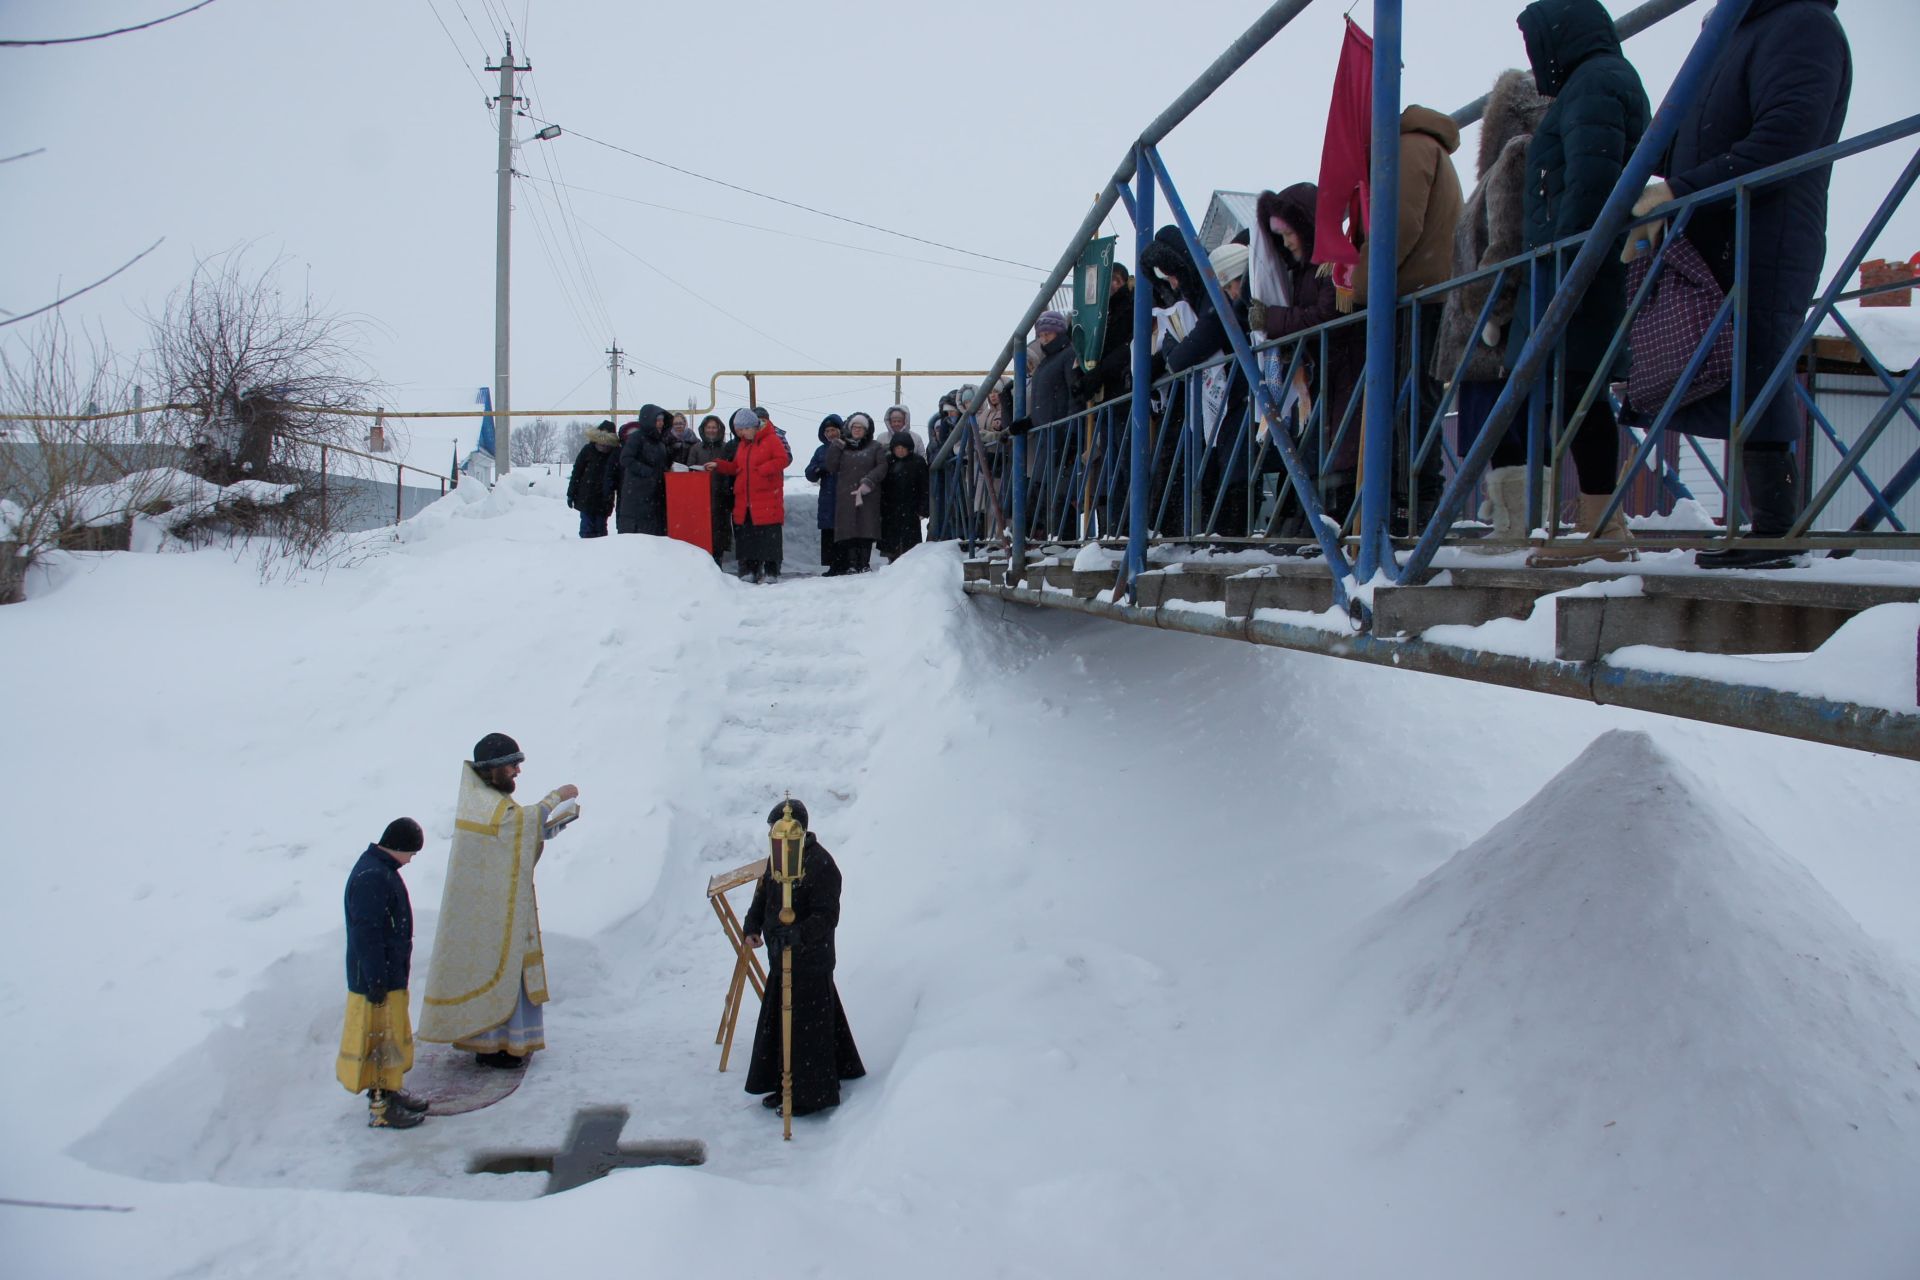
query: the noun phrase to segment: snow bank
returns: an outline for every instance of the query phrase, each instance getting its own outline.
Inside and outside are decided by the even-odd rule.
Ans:
[[[1606,733],[1526,804],[1372,920],[1357,950],[1335,1022],[1354,1063],[1372,1076],[1370,1113],[1352,1117],[1363,1137],[1438,1175],[1470,1143],[1510,1152],[1502,1180],[1517,1199],[1494,1211],[1480,1197],[1476,1177],[1429,1190],[1428,1208],[1492,1223],[1516,1214],[1518,1233],[1541,1248],[1537,1274],[1624,1274],[1599,1260],[1552,1256],[1580,1238],[1628,1237],[1666,1259],[1665,1275],[1888,1275],[1920,1255],[1920,1221],[1896,1207],[1920,1202],[1920,1022],[1906,975],[1799,864],[1645,733]],[[1571,1174],[1591,1183],[1575,1222],[1555,1190]]]
[[[0,1198],[131,1206],[115,1215],[0,1206],[9,1267],[27,1277],[336,1275],[395,1258],[422,1278],[506,1271],[715,1273],[715,1242],[778,1238],[796,1274],[1053,1279],[1147,1275],[1798,1277],[1906,1278],[1833,1240],[1882,1246],[1911,1228],[1911,1182],[1889,1152],[1914,1134],[1880,1050],[1912,1035],[1896,981],[1818,891],[1726,836],[1694,781],[1643,819],[1567,805],[1587,861],[1534,841],[1558,877],[1526,890],[1515,851],[1480,885],[1448,872],[1400,909],[1390,905],[1611,726],[1643,726],[1813,870],[1871,934],[1918,960],[1920,790],[1912,763],[1383,669],[965,598],[954,546],[923,546],[871,576],[752,587],[722,575],[699,550],[647,537],[579,541],[574,516],[536,475],[491,491],[465,484],[345,569],[269,586],[226,553],[94,556],[0,621],[14,751],[0,1008],[31,1039],[0,1059]],[[491,729],[512,731],[528,753],[525,791],[577,782],[584,815],[544,856],[538,880],[551,986],[547,1052],[511,1099],[404,1134],[372,1133],[331,1076],[341,1002],[341,882],[362,846],[398,813],[422,820],[428,844],[407,870],[423,966],[442,884],[459,760]],[[731,961],[703,892],[708,875],[760,856],[767,808],[791,788],[846,874],[838,981],[870,1074],[787,1144],[712,1043]],[[1575,985],[1616,1030],[1660,998],[1644,964],[1688,961],[1638,935],[1614,986],[1585,933],[1578,964],[1527,919],[1577,925],[1566,882],[1624,893],[1598,867],[1648,868],[1638,845],[1605,842],[1606,825],[1699,855],[1720,907],[1694,909],[1708,965],[1636,1047],[1604,1058],[1571,1000],[1497,998],[1493,979]],[[544,1200],[538,1175],[471,1176],[474,1155],[556,1145],[582,1106],[629,1106],[628,1137],[705,1140],[704,1169],[632,1171]],[[1696,1110],[1717,1171],[1692,1186],[1664,1167],[1648,1126]],[[1725,1078],[1752,1106],[1703,1096],[1699,1076],[1728,1039],[1774,1076]],[[1540,1082],[1559,1043],[1611,1072],[1582,1103]],[[1441,963],[1457,975],[1444,1002],[1412,1002],[1414,975]],[[1839,1169],[1824,1126],[1847,1110],[1860,1164]],[[1631,1096],[1614,1063],[1630,1052],[1654,1074]],[[1622,813],[1643,801],[1644,772],[1605,793]],[[1639,911],[1671,939],[1675,897]],[[1469,949],[1481,906],[1507,925]],[[1553,1104],[1575,1113],[1564,1135],[1539,1120]],[[1667,1229],[1688,1212],[1704,1223],[1696,1241]],[[1873,1175],[1887,1190],[1834,1207]]]

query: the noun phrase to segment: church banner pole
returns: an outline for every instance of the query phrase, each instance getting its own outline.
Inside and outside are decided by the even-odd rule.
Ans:
[[[804,878],[804,830],[794,816],[789,792],[781,818],[771,829],[773,875],[782,890],[782,905],[778,917],[782,927],[790,930],[796,919],[793,903],[794,886]],[[782,981],[781,1006],[782,1061],[781,1082],[783,1129],[783,1141],[790,1141],[792,1136],[793,1100],[792,1060],[793,1056],[793,947],[790,932],[782,945],[781,969]]]

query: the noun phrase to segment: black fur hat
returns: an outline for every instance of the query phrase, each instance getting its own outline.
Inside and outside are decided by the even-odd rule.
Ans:
[[[800,824],[803,829],[809,829],[809,816],[805,805],[799,799],[790,799],[776,803],[768,815],[767,822],[770,827],[782,820],[786,806],[790,804],[793,812],[793,816]]]

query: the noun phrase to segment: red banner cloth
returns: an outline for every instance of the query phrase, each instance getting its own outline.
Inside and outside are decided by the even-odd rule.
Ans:
[[[704,471],[691,472],[670,472],[666,475],[667,533],[669,537],[696,545],[710,554],[713,550],[712,476]]]
[[[1348,268],[1338,275],[1351,279],[1351,268],[1359,262],[1359,244],[1367,225],[1369,198],[1373,40],[1348,18],[1334,83],[1319,174],[1313,261]]]

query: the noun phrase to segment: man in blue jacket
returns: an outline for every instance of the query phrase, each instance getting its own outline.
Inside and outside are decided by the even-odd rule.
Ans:
[[[831,442],[840,439],[845,424],[839,414],[828,414],[820,425],[817,436],[820,443],[805,469],[805,479],[819,486],[817,522],[821,537],[820,559],[829,576],[842,576],[846,571],[834,538],[837,501],[836,488],[825,465]]]
[[[369,1094],[369,1128],[407,1129],[419,1125],[429,1105],[400,1091],[404,1074],[412,1065],[413,1051],[407,989],[410,973],[412,922],[410,899],[399,872],[424,845],[423,829],[411,817],[391,821],[378,842],[367,847],[349,875],[345,889],[347,1009],[335,1075],[349,1092]]]

